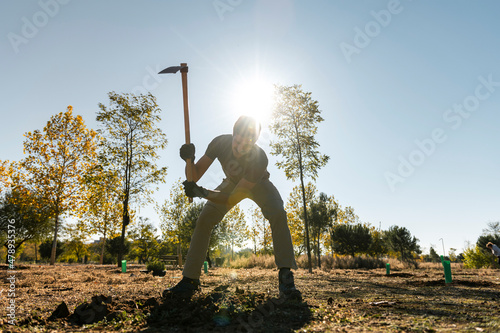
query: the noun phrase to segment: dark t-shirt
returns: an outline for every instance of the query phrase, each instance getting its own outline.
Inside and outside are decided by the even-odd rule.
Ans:
[[[243,178],[252,183],[256,183],[269,178],[269,174],[267,170],[268,160],[264,151],[256,145],[254,145],[250,152],[238,159],[233,155],[232,148],[232,135],[229,134],[225,135],[221,135],[212,140],[204,154],[213,160],[218,159],[227,178],[237,183]]]

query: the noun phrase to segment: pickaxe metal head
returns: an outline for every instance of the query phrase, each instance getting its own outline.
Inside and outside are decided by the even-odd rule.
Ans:
[[[159,72],[159,74],[174,73],[179,72],[177,71],[181,70],[181,72],[186,72],[188,71],[188,67],[187,64],[181,64],[181,66],[172,66],[162,70],[162,71]]]

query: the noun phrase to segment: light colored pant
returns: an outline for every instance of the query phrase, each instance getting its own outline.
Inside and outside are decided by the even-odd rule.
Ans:
[[[287,217],[283,205],[283,201],[279,193],[274,185],[268,179],[255,186],[252,190],[249,198],[260,207],[265,218],[269,220],[272,232],[273,244],[275,258],[275,262],[278,268],[286,267],[296,269],[296,265],[291,237],[287,222]],[[201,275],[201,268],[206,257],[211,233],[214,226],[222,220],[225,215],[232,207],[207,201],[198,219],[192,236],[190,245],[184,266],[183,276],[194,279],[198,279]],[[228,193],[232,192],[236,184],[226,179],[217,187],[218,191]]]

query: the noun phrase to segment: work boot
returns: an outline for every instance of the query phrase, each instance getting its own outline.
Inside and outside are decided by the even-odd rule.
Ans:
[[[199,279],[191,279],[184,276],[181,281],[173,287],[163,290],[163,297],[165,298],[171,296],[178,296],[183,298],[187,298],[191,297],[194,293],[200,289],[200,283]]]
[[[301,301],[301,292],[295,287],[293,274],[289,268],[281,268],[279,272],[279,289],[280,297],[285,299]]]

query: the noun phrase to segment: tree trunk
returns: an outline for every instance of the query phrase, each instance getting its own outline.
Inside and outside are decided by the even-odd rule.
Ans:
[[[55,263],[56,258],[57,242],[57,237],[59,225],[59,214],[58,210],[56,210],[55,217],[55,221],[54,234],[52,248],[50,261],[50,265],[54,265]]]
[[[130,140],[127,136],[126,147],[126,154],[127,152],[126,163],[124,173],[125,182],[124,187],[123,213],[122,232],[120,242],[120,246],[118,254],[118,261],[117,266],[121,268],[121,261],[123,260],[124,250],[124,245],[126,228],[130,221],[128,204],[129,206],[129,201],[131,181],[132,158],[133,154],[132,147],[133,149],[133,130],[130,134]]]
[[[333,258],[334,252],[334,239],[333,234],[334,233],[330,232],[331,246],[331,254]]]
[[[308,259],[308,267],[309,273],[312,273],[312,267],[311,250],[310,246],[309,229],[309,225],[307,211],[307,204],[305,194],[305,188],[303,179],[302,166],[301,167],[301,172],[300,177],[301,181],[302,193],[303,200],[304,218],[305,223],[306,241],[306,247]]]
[[[304,177],[303,170],[302,156],[301,147],[301,142],[299,136],[298,126],[295,121],[295,127],[296,139],[298,154],[298,159],[300,174],[300,178],[302,193],[303,204],[304,214],[305,229],[306,235],[306,247],[308,259],[308,267],[309,273],[312,273],[312,266],[311,253],[309,233],[309,225],[307,211],[307,203],[305,193]]]
[[[318,260],[318,267],[321,268],[321,258],[320,241],[320,237],[318,236],[317,246]]]
[[[100,261],[100,265],[103,265],[104,263],[104,254],[106,238],[105,234],[104,233],[101,247]]]
[[[123,260],[124,250],[124,245],[125,237],[126,227],[128,224],[129,218],[128,213],[129,212],[125,211],[125,215],[123,217],[122,228],[120,242],[120,248],[118,254],[118,259],[117,266],[120,267],[121,267],[121,261]],[[124,206],[125,208],[125,203]]]

